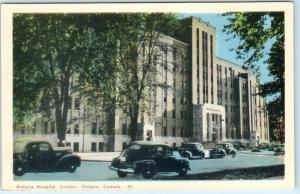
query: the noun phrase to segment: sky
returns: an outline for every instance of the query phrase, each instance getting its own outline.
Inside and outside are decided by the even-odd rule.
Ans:
[[[220,15],[222,14],[182,14],[181,17],[187,17],[192,15],[196,17],[200,17],[205,21],[216,28],[216,52],[217,56],[223,58],[237,64],[243,65],[243,60],[239,59],[237,59],[237,56],[234,50],[232,51],[229,49],[236,48],[239,44],[239,40],[238,38],[227,40],[232,37],[231,36],[222,31],[223,27],[228,23],[227,18],[228,17],[222,16]],[[269,81],[272,80],[272,77],[268,76],[269,72],[267,69],[267,65],[263,62],[268,58],[265,57],[259,61],[259,65],[260,67],[259,71],[261,75],[260,80],[261,84]],[[268,51],[271,45],[271,44],[270,40],[266,45],[266,51]]]

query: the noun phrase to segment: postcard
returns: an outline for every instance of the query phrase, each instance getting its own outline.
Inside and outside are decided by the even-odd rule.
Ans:
[[[1,108],[2,184],[3,190],[28,191],[96,191],[167,190],[197,190],[274,189],[293,188],[295,177],[294,147],[293,16],[293,2],[282,2],[226,3],[136,3],[60,4],[1,4]]]

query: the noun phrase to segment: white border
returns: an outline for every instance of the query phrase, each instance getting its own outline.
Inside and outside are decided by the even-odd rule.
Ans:
[[[158,190],[162,191],[171,190],[208,190],[206,189],[221,190],[262,189],[272,189],[293,188],[295,179],[294,140],[294,73],[293,32],[293,4],[288,2],[264,3],[251,3],[246,3],[151,3],[101,4],[19,4],[1,5],[1,105],[2,153],[2,187],[6,190],[24,190],[17,188],[17,185],[34,186],[33,189],[24,189],[27,190],[39,190],[44,191],[44,189],[38,189],[36,185],[54,185],[57,187],[51,190],[66,190],[59,187],[65,185],[65,186],[72,185],[77,187],[74,191],[82,190],[89,191],[81,188],[81,184],[97,185],[101,188],[100,190],[108,191],[113,190],[117,191],[124,190]],[[12,126],[13,122],[12,117],[12,37],[12,13],[84,13],[107,12],[170,12],[193,13],[221,13],[230,11],[285,11],[285,64],[285,75],[286,79],[285,86],[286,135],[285,177],[283,180],[245,181],[173,181],[169,182],[161,181],[146,182],[126,181],[119,182],[115,181],[83,182],[52,182],[20,181],[15,182],[11,171],[12,167],[12,145],[13,133]],[[106,189],[102,187],[105,185],[118,185],[122,189]],[[128,185],[133,185],[132,189],[127,188]]]

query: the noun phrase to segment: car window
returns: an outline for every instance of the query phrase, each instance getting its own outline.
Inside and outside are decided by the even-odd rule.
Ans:
[[[156,150],[157,148],[157,154],[164,155],[171,155],[172,153],[170,149],[168,147],[164,146],[157,146]]]
[[[41,143],[40,145],[39,143],[39,151],[42,152],[49,152],[51,148],[50,149],[50,145],[45,143]]]
[[[182,158],[179,152],[178,151],[174,151],[172,152],[176,159],[181,159]]]
[[[141,151],[141,146],[139,145],[133,144],[135,145],[132,145],[126,148],[122,151],[121,156],[126,157],[130,156],[137,153],[140,149]]]
[[[36,144],[32,144],[30,145],[29,145],[28,149],[28,153],[31,154],[36,154],[38,151],[38,145]]]

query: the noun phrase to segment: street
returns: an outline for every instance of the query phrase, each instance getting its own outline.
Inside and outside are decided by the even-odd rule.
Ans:
[[[116,172],[109,169],[110,162],[90,161],[82,161],[81,166],[73,173],[64,172],[34,173],[27,173],[20,177],[14,176],[14,180],[27,181],[57,181],[61,180],[66,181],[101,181],[108,180],[110,181],[115,180],[146,180],[140,175],[129,175],[124,178],[119,178]],[[190,160],[191,171],[188,172],[188,174],[195,174],[211,172],[232,169],[253,167],[274,165],[283,164],[283,156],[266,155],[262,155],[250,154],[239,153],[234,159],[230,155],[220,159]],[[161,176],[173,176],[178,174],[176,173],[162,173],[155,175],[153,179],[157,179]]]

